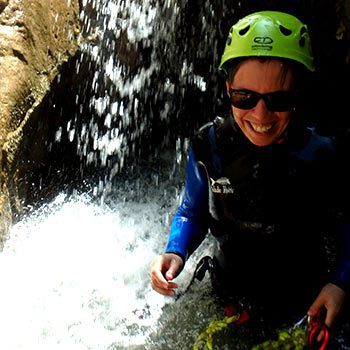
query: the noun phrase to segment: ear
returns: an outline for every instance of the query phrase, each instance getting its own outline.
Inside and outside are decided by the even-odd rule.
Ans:
[[[226,80],[226,84],[225,82],[226,86],[226,92],[228,97],[230,97],[229,88],[230,90],[230,85],[231,85],[229,81],[230,80]]]

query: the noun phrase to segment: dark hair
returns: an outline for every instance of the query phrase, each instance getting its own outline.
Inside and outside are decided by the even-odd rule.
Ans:
[[[285,58],[274,57],[260,56],[251,56],[249,57],[244,57],[231,60],[226,68],[227,74],[226,80],[232,81],[235,75],[242,64],[244,62],[250,59],[256,59],[262,62],[268,62],[274,60],[278,60],[283,63],[281,75],[281,81],[284,82],[289,71],[291,71],[293,76],[296,90],[300,90],[303,84],[301,84],[301,80],[305,81],[311,74],[306,70],[304,66],[299,63],[289,59]]]

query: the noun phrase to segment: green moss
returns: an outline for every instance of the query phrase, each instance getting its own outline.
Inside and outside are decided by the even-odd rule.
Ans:
[[[293,330],[287,331],[289,330],[281,330],[278,335],[278,340],[269,340],[262,343],[254,346],[251,350],[265,350],[280,349],[286,350],[290,349],[297,350],[302,350],[307,349],[307,331],[299,328]]]

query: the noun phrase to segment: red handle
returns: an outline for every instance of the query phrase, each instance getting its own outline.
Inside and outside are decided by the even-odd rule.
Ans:
[[[328,343],[329,337],[329,330],[327,326],[323,324],[321,324],[317,322],[312,322],[311,327],[309,334],[308,340],[310,349],[315,350],[315,349],[320,350],[325,350]],[[324,334],[322,342],[319,346],[317,340],[318,335],[323,331]],[[316,345],[320,347],[316,348],[315,347]]]

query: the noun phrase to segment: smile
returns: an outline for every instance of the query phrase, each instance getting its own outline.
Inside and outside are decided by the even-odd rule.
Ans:
[[[260,124],[250,123],[250,124],[252,127],[254,131],[261,133],[266,133],[272,128],[273,124],[263,124],[265,125]]]

